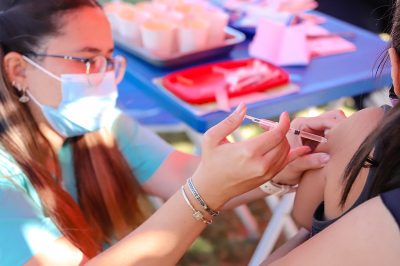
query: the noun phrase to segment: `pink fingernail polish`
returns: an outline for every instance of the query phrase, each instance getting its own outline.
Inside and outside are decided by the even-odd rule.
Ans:
[[[325,164],[329,162],[330,158],[330,157],[327,153],[326,155],[322,155],[320,158],[321,163]]]
[[[245,110],[246,105],[242,102],[241,102],[236,109],[235,112],[239,113],[243,112],[244,108]]]

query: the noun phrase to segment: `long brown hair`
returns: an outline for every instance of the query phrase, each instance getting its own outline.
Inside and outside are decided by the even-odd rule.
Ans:
[[[356,152],[347,166],[344,173],[344,187],[340,204],[343,208],[352,187],[359,173],[362,168],[376,168],[376,173],[372,184],[368,193],[369,198],[375,197],[381,193],[389,191],[400,187],[400,103],[394,106],[373,131],[365,140]],[[400,4],[396,0],[393,7],[393,23],[391,33],[391,39],[386,50],[381,55],[381,60],[375,73],[380,76],[389,61],[387,49],[393,47],[399,55],[400,53]],[[379,158],[374,159],[369,156],[373,150],[378,144],[383,147]],[[391,97],[394,98],[393,86],[391,89]]]
[[[7,153],[12,156],[16,163],[26,175],[38,194],[42,203],[44,213],[51,218],[62,233],[66,237],[87,256],[91,258],[101,251],[102,241],[110,242],[121,239],[145,220],[145,216],[138,202],[143,198],[143,193],[128,164],[118,149],[114,136],[105,129],[66,140],[70,143],[73,152],[74,162],[74,168],[78,193],[79,206],[68,193],[61,188],[60,183],[62,178],[59,172],[55,180],[46,165],[46,161],[51,150],[49,143],[39,130],[27,106],[19,102],[20,93],[12,85],[6,74],[4,63],[4,56],[8,53],[14,51],[22,54],[36,51],[43,48],[43,40],[50,36],[57,36],[64,23],[63,15],[69,12],[73,12],[85,6],[96,8],[102,8],[95,0],[0,0],[0,7],[0,140],[2,148]],[[50,154],[58,165],[57,156],[52,152]]]

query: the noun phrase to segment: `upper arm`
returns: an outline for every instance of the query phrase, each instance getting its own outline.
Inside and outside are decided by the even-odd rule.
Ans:
[[[166,200],[176,192],[194,172],[197,168],[200,162],[200,157],[177,151],[169,144],[154,133],[138,124],[138,122],[124,115],[120,115],[113,123],[112,130],[116,137],[120,150],[124,157],[130,165],[135,176],[141,186],[147,193],[161,198]]]
[[[28,265],[79,265],[80,262],[84,262],[85,258],[80,250],[75,247],[64,237],[50,217],[44,215],[42,205],[38,194],[28,179],[15,162],[11,156],[0,150],[0,265],[21,265],[25,263]]]
[[[174,150],[175,149],[156,134],[145,128],[139,125],[137,121],[133,120],[125,115],[120,115],[114,122],[111,129],[115,136],[118,144],[118,147],[124,157],[131,167],[136,178],[141,185],[145,183],[157,170]]]
[[[324,168],[306,172],[300,181],[298,186],[294,203],[293,208],[293,214],[297,222],[303,227],[309,231],[311,231],[312,221],[312,217],[315,210],[319,204],[323,201],[325,184]]]
[[[21,265],[33,256],[49,248],[55,240],[62,236],[60,231],[49,217],[45,217],[40,206],[34,200],[26,191],[18,187],[11,182],[4,178],[1,178],[0,183],[0,261],[6,265]]]
[[[64,237],[60,237],[50,245],[46,249],[35,255],[26,262],[23,266],[43,266],[47,265],[52,266],[82,266],[89,261],[87,257],[67,239]]]
[[[347,214],[324,230],[301,245],[286,256],[271,265],[397,265],[400,260],[400,233],[398,225],[383,203],[380,197],[375,197],[359,206]]]
[[[362,109],[332,128],[326,137],[329,141],[326,143],[322,143],[316,148],[315,152],[322,152],[330,154],[330,159],[326,166],[320,169],[307,171],[303,176],[298,189],[294,205],[294,214],[297,221],[304,227],[309,230],[311,229],[312,219],[313,214],[317,206],[324,200],[326,209],[335,208],[339,205],[342,188],[342,176],[345,168],[353,155],[364,140],[381,119],[383,114],[383,109],[379,107]],[[354,203],[349,201],[351,205]]]

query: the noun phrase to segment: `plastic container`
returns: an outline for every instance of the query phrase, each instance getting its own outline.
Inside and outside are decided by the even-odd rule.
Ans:
[[[223,87],[227,88],[228,84],[225,79],[224,75],[217,73],[213,70],[217,67],[229,70],[234,70],[241,67],[252,65],[255,59],[249,59],[228,61],[204,65],[176,72],[166,76],[162,80],[163,86],[175,95],[184,101],[193,104],[201,104],[215,101],[215,91]],[[239,90],[233,91],[226,90],[229,98],[243,95],[254,92],[263,91],[285,84],[289,82],[289,75],[284,70],[265,62],[261,62],[267,65],[272,72],[279,71],[279,74],[273,76],[272,78],[258,84],[251,84]]]
[[[170,69],[183,66],[196,64],[196,62],[210,58],[214,58],[224,56],[228,54],[233,49],[236,44],[243,42],[246,38],[244,34],[238,31],[228,27],[225,30],[225,38],[223,42],[220,46],[215,47],[201,51],[197,51],[188,53],[174,53],[167,57],[162,57],[156,56],[145,50],[144,48],[133,45],[123,38],[121,38],[117,33],[113,36],[115,44],[120,48],[130,53],[152,65],[162,68],[166,69]]]
[[[119,23],[119,27],[118,31],[121,37],[125,39],[132,44],[138,46],[142,46],[141,34],[140,27],[141,24],[150,20],[151,16],[149,13],[139,12],[132,8],[128,8],[119,13],[117,17]]]
[[[208,44],[209,30],[210,24],[206,20],[196,19],[191,19],[189,20],[184,20],[178,24],[178,44],[180,53],[185,53],[202,50],[206,49]]]
[[[119,21],[118,17],[121,12],[125,10],[133,8],[134,5],[130,4],[131,3],[119,2],[108,2],[103,5],[103,8],[106,15],[110,22],[113,33],[119,33]]]
[[[175,29],[175,24],[166,22],[160,22],[151,21],[141,24],[140,30],[141,28],[141,35],[143,44],[143,48],[147,50],[151,54],[158,57],[165,58],[170,57],[174,51]]]
[[[229,15],[224,12],[223,12],[216,10],[209,10],[209,11],[202,13],[198,14],[194,17],[205,20],[211,25],[213,25],[209,27],[208,41],[207,44],[209,47],[214,47],[222,44],[224,40],[224,30],[227,26],[228,25]]]

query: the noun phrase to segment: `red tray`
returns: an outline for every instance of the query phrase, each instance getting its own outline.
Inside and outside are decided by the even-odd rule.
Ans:
[[[191,68],[170,74],[162,79],[163,86],[181,99],[189,103],[196,104],[206,103],[215,101],[215,89],[223,87],[227,88],[228,86],[223,74],[213,72],[213,67],[216,66],[227,69],[234,69],[251,65],[255,59],[249,58],[251,59],[237,60],[233,60],[222,62],[209,64]],[[235,97],[254,92],[264,91],[289,82],[289,75],[283,70],[268,63],[262,61],[263,63],[268,65],[271,70],[278,70],[279,74],[275,77],[259,84],[255,85],[249,85],[238,90],[232,92],[227,89],[229,98]]]

